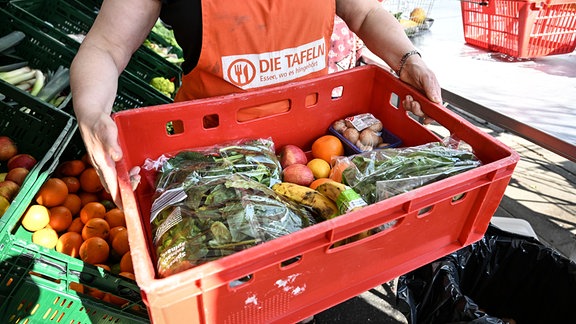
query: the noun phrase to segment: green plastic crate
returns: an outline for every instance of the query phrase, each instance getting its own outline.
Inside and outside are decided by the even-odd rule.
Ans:
[[[147,311],[141,300],[139,288],[132,280],[111,275],[107,271],[71,258],[62,258],[63,254],[45,249],[17,238],[4,236],[0,244],[0,318],[3,323],[44,323],[48,322],[63,323],[149,323]],[[88,286],[112,293],[126,301],[122,306],[104,302],[85,293]]]
[[[68,48],[74,41],[63,34],[64,36],[60,39],[43,32],[41,29],[35,28],[21,19],[16,17],[6,10],[0,9],[0,20],[7,22],[0,27],[0,33],[6,33],[15,29],[21,30],[28,36],[28,40],[18,45],[17,50],[17,55],[22,52],[21,56],[29,61],[32,66],[47,67],[62,65],[69,67],[76,53]],[[114,105],[114,111],[171,103],[172,99],[162,94],[158,91],[144,82],[136,76],[125,72],[120,75],[118,82],[118,88]],[[3,93],[2,89],[10,88],[12,92],[17,92],[34,99],[41,105],[49,105],[31,96],[26,92],[18,89],[0,80],[0,93]],[[69,96],[66,101],[58,107],[70,114],[73,114],[73,109],[71,96]]]
[[[81,157],[85,152],[85,148],[77,128],[69,136],[65,146],[59,146],[55,151],[54,156],[44,172],[36,179],[35,184],[27,193],[27,204],[22,204],[18,211],[0,219],[0,226],[3,230],[0,234],[0,318],[12,323],[20,323],[25,318],[33,323],[51,320],[58,323],[150,323],[146,306],[143,302],[140,290],[135,281],[111,273],[95,266],[85,263],[81,260],[32,243],[32,232],[27,231],[21,224],[21,218],[41,186],[50,176],[62,161]],[[88,289],[96,289],[103,293],[111,294],[124,301],[120,304],[115,304],[94,297],[88,293]]]
[[[8,3],[7,10],[13,15],[27,22],[36,28],[58,40],[76,52],[80,44],[67,35],[73,34],[87,34],[93,23],[96,16],[95,13],[90,14],[91,10],[81,4],[74,1],[58,0],[13,0]],[[169,62],[142,44],[134,53],[125,70],[137,77],[139,82],[148,84],[153,77],[162,76],[172,80],[177,88],[181,85],[182,69],[178,66]],[[150,86],[155,91],[160,92]]]
[[[5,232],[5,220],[13,214],[20,214],[29,203],[31,199],[29,192],[38,186],[38,182],[52,162],[55,155],[70,141],[71,135],[77,128],[77,124],[75,118],[64,112],[56,109],[41,101],[36,100],[22,93],[15,88],[0,84],[0,91],[5,97],[0,102],[0,135],[8,136],[16,142],[19,152],[30,154],[37,160],[37,164],[31,169],[15,198],[0,220],[0,236]],[[7,172],[6,163],[0,163],[0,172]]]
[[[73,59],[74,55],[63,47],[59,42],[34,28],[21,20],[14,17],[2,9],[0,9],[0,19],[3,23],[0,26],[0,35],[4,36],[16,30],[22,31],[26,36],[24,40],[14,47],[14,52],[9,53],[27,61],[30,67],[41,70],[45,73],[49,71],[54,71],[60,66],[69,67]],[[71,104],[70,88],[65,89],[64,92],[68,92],[68,96],[66,100],[57,107],[51,104],[45,102],[1,80],[0,81],[2,85],[2,89],[11,88],[33,99],[42,105],[47,105],[54,108],[61,108]]]

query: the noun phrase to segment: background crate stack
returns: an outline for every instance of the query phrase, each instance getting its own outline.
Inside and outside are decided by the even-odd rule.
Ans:
[[[53,162],[55,157],[66,145],[77,128],[77,123],[73,117],[29,96],[22,93],[15,88],[0,87],[0,92],[5,98],[0,101],[0,136],[8,136],[16,143],[19,153],[30,154],[37,160],[37,164],[32,168],[20,188],[19,192],[0,220],[0,237],[4,235],[6,231],[4,221],[14,215],[20,215],[31,201],[33,193],[47,177],[47,170]],[[7,162],[0,162],[0,172],[7,172]]]
[[[81,260],[56,251],[39,246],[32,242],[32,233],[21,226],[21,218],[41,186],[54,171],[61,161],[78,158],[84,153],[84,147],[76,128],[66,136],[65,146],[61,144],[44,166],[41,172],[15,210],[0,219],[0,306],[0,318],[15,324],[25,319],[33,323],[44,321],[48,318],[55,322],[68,323],[149,323],[149,319],[146,307],[143,303],[139,288],[135,282],[127,278],[113,274],[98,267],[86,263]],[[107,294],[109,299],[102,299]],[[51,114],[60,112],[52,110]]]
[[[71,37],[81,37],[87,34],[95,19],[97,12],[81,3],[75,1],[57,0],[13,0],[7,3],[6,10],[13,15],[63,43],[67,47],[77,52],[80,43]],[[177,89],[181,82],[182,71],[180,67],[167,61],[148,47],[141,45],[131,58],[123,74],[131,74],[130,81],[139,85],[144,88],[149,88],[160,96],[167,97],[148,84],[153,77],[164,77],[173,81]],[[172,98],[167,98],[166,102],[172,102]]]
[[[26,35],[26,39],[16,46],[16,54],[29,61],[32,67],[45,68],[54,70],[60,65],[69,68],[75,54],[72,46],[79,46],[76,42],[45,24],[40,28],[13,15],[4,9],[0,9],[0,17],[4,23],[0,28],[0,34],[4,35],[14,30],[22,30]],[[124,71],[120,76],[118,82],[118,88],[114,104],[114,111],[170,103],[172,99],[164,95],[134,75]],[[73,113],[72,100],[68,100],[58,107],[71,114]],[[30,96],[27,92],[19,90],[5,82],[0,81],[0,93],[8,86],[38,101],[35,97]],[[154,66],[150,65],[149,70]]]
[[[498,52],[519,58],[531,58],[559,54],[572,53],[576,48],[576,1],[569,0],[526,1],[520,0],[476,0],[472,1],[461,1],[462,17],[465,41],[470,44],[492,51]]]
[[[0,317],[3,322],[44,322],[48,320],[69,323],[149,323],[148,311],[142,301],[139,288],[135,282],[87,264],[78,259],[32,243],[31,233],[22,227],[21,219],[43,183],[51,176],[62,159],[80,158],[85,151],[74,116],[66,111],[71,108],[71,104],[61,107],[54,107],[2,81],[0,85],[0,135],[8,136],[15,141],[20,152],[32,155],[39,161],[26,178],[19,192],[0,220]],[[14,16],[4,9],[0,9],[0,35],[18,29],[27,35],[12,53],[29,61],[31,66],[53,68],[58,65],[69,66],[75,54],[62,43]],[[169,102],[167,97],[158,95],[157,101],[152,90],[130,80],[128,75],[122,75],[119,80],[119,87],[114,106],[124,109],[147,106]],[[93,297],[87,291],[101,291],[120,305]],[[0,172],[5,172],[7,167],[3,162],[0,166]]]
[[[406,33],[409,37],[416,36],[429,29],[432,25],[434,20],[433,19],[432,11],[434,3],[434,0],[382,0],[382,6],[396,17],[404,27]]]
[[[483,235],[504,193],[518,159],[515,152],[440,105],[436,105],[389,73],[375,66],[365,66],[319,78],[247,93],[171,104],[171,109],[155,108],[122,111],[113,116],[119,130],[119,142],[125,155],[117,167],[128,228],[131,240],[136,278],[153,321],[159,323],[281,323],[296,322],[330,307],[480,239]],[[135,192],[131,188],[128,172],[133,166],[142,166],[146,159],[155,159],[165,153],[212,145],[236,139],[271,137],[276,147],[292,144],[309,151],[315,138],[327,134],[332,121],[363,113],[370,112],[383,123],[383,127],[400,138],[404,146],[413,146],[442,140],[413,119],[398,104],[398,99],[409,94],[424,105],[423,110],[457,137],[470,145],[483,165],[474,169],[379,202],[276,239],[161,279],[156,274],[155,248],[151,239],[150,210],[155,190],[153,180],[145,175]],[[289,103],[291,109],[279,114],[242,122],[237,120],[237,111],[279,102]],[[388,229],[351,244],[334,247],[335,243],[379,226],[390,226]],[[166,124],[174,121],[182,123],[183,132],[173,137],[166,133]],[[207,129],[202,126],[203,117],[216,114],[221,126]],[[332,90],[341,86],[345,89],[341,97],[332,99]],[[195,136],[194,144],[186,139]]]

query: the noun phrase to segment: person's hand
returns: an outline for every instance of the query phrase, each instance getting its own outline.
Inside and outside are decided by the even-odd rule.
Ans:
[[[434,73],[426,65],[423,60],[416,55],[412,55],[400,71],[400,79],[420,90],[433,102],[438,103],[442,103],[441,94],[441,89],[438,81]],[[420,103],[414,100],[412,96],[408,95],[402,102],[403,107],[417,116],[420,117],[424,124],[427,124],[434,121],[422,111]]]
[[[117,180],[116,163],[122,159],[122,150],[118,143],[118,130],[115,124],[108,114],[101,114],[92,121],[85,121],[79,120],[80,131],[86,147],[90,160],[98,174],[105,189],[111,196],[117,207],[123,208]],[[138,174],[140,170],[137,167],[130,170],[130,179],[134,190],[140,179]]]

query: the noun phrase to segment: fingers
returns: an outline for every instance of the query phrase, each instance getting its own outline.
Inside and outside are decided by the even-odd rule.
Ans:
[[[131,185],[133,191],[135,191],[139,183],[140,183],[141,177],[139,174],[140,170],[140,167],[136,166],[129,171],[129,177]]]
[[[414,100],[412,96],[408,95],[405,98],[402,103],[405,110],[412,112],[415,116],[419,117],[421,121],[423,124],[427,124],[432,123],[433,119],[429,117],[422,111],[421,106],[419,102]]]

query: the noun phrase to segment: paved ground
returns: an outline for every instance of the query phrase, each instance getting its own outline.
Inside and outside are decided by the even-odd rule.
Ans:
[[[523,219],[529,223],[541,242],[554,248],[566,257],[576,261],[576,163],[565,159],[532,143],[452,107],[449,107],[485,131],[515,150],[522,156],[516,168],[513,176],[495,216]],[[316,323],[373,323],[394,324],[407,323],[406,319],[396,307],[395,291],[390,283],[379,286],[315,316]],[[445,130],[432,124],[432,129],[442,135]]]

